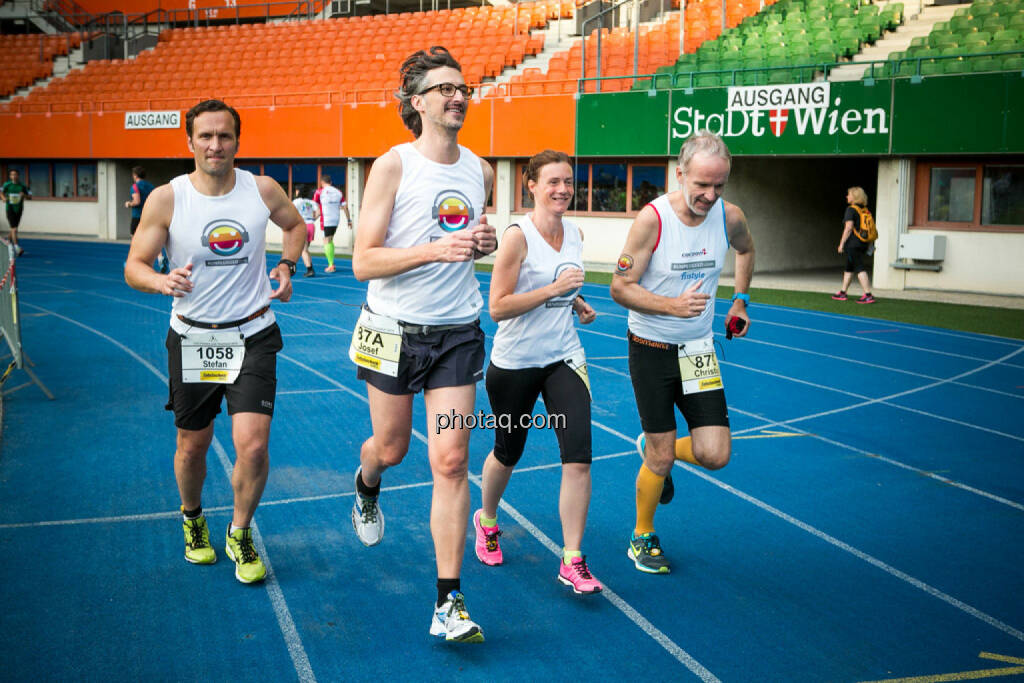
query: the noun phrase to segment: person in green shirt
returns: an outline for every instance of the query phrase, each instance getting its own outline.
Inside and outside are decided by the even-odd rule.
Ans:
[[[5,182],[0,190],[0,201],[5,203],[7,219],[10,225],[10,241],[14,246],[18,256],[22,255],[24,251],[18,244],[17,233],[24,207],[24,200],[32,198],[30,189],[20,182],[20,173],[16,170],[10,170],[9,175],[9,180]]]

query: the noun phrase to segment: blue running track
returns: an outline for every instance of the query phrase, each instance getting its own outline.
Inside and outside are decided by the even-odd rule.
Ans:
[[[505,565],[493,569],[476,562],[469,527],[462,582],[472,616],[486,631],[483,645],[452,645],[427,635],[436,577],[427,518],[431,491],[422,400],[417,398],[412,447],[403,465],[386,473],[381,503],[388,522],[386,539],[373,549],[360,545],[348,520],[359,445],[370,433],[364,390],[346,356],[364,289],[342,260],[337,274],[296,279],[293,300],[274,306],[284,335],[268,484],[256,521],[260,549],[272,571],[264,585],[239,585],[223,552],[223,531],[230,519],[232,447],[227,413],[218,418],[203,499],[220,561],[211,567],[185,563],[172,460],[175,432],[167,401],[165,337],[170,300],[133,291],[122,280],[126,245],[27,240],[18,269],[24,344],[40,378],[58,397],[51,402],[18,371],[7,381],[0,467],[0,655],[4,680],[200,681],[547,680],[861,681],[913,677],[928,680],[968,680],[972,671],[1003,680],[1024,679],[1024,342],[1005,338],[764,305],[753,306],[751,336],[719,347],[735,440],[730,466],[713,473],[676,463],[676,500],[658,511],[656,528],[674,569],[667,577],[640,574],[625,554],[634,517],[635,437],[639,430],[626,361],[625,313],[600,285],[584,287],[600,317],[581,329],[594,393],[594,494],[584,546],[591,569],[608,587],[601,596],[578,597],[556,581],[560,527],[556,506],[560,471],[555,437],[534,429],[501,511]],[[478,476],[493,435],[478,429],[470,441],[473,507],[479,507]],[[476,408],[489,410],[481,384]],[[485,314],[482,324],[490,336],[496,326]],[[716,330],[728,303],[719,300]]]

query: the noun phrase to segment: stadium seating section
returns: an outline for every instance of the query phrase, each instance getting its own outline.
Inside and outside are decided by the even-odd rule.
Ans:
[[[903,22],[903,3],[862,4],[862,0],[765,0],[728,0],[723,31],[721,0],[691,0],[686,4],[683,49],[680,55],[680,13],[672,10],[634,33],[626,28],[600,29],[550,57],[546,70],[529,68],[498,85],[492,79],[544,49],[544,30],[551,19],[572,17],[572,9],[588,0],[542,0],[500,7],[484,6],[446,10],[323,20],[236,24],[164,30],[156,47],[128,60],[98,60],[0,106],[0,111],[55,112],[184,108],[202,97],[222,97],[241,107],[390,101],[397,84],[397,66],[414,50],[444,43],[461,63],[469,84],[487,83],[483,95],[494,97],[574,93],[585,74],[585,91],[789,83],[821,78],[829,66],[851,57]],[[1024,69],[1024,0],[977,0],[931,32],[867,72],[866,77],[900,76]],[[52,74],[52,59],[81,43],[80,33],[54,36],[4,36],[0,48],[6,68],[0,76],[0,92],[6,95]]]
[[[82,42],[82,36],[77,33],[54,35],[32,34],[5,35],[0,38],[0,62],[5,66],[0,73],[0,96],[8,96],[20,88],[27,87],[38,80],[49,77],[53,72],[53,58],[59,55],[66,55]]]
[[[748,15],[696,49],[692,54],[688,51],[672,66],[657,70],[653,80],[642,80],[633,85],[634,89],[678,87],[713,87],[725,85],[752,85],[802,82],[823,76],[827,65],[854,57],[864,45],[877,41],[886,31],[894,29],[903,22],[903,3],[897,2],[884,5],[862,4],[856,0],[779,0],[758,13]]]
[[[158,45],[130,60],[95,61],[9,104],[24,112],[53,111],[131,110],[141,108],[181,108],[201,97],[224,97],[241,106],[367,102],[387,101],[397,85],[397,67],[412,51],[442,42],[462,64],[468,83],[477,83],[521,62],[525,56],[539,53],[543,48],[544,34],[530,31],[545,27],[550,19],[572,15],[573,2],[548,0],[503,7],[482,6],[431,12],[365,16],[353,18],[172,29],[162,32]]]
[[[975,72],[1024,70],[1024,0],[1005,1],[977,0],[969,6],[958,8],[950,21],[936,23],[929,35],[913,39],[907,51],[891,53],[888,61],[874,77],[950,74]]]

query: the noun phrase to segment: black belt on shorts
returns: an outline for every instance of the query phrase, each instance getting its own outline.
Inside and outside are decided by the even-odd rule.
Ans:
[[[427,334],[434,332],[449,330],[464,326],[470,323],[438,325],[417,325],[398,321],[401,328],[404,333],[413,334]]]
[[[633,342],[642,345],[661,350],[676,350],[677,345],[670,344],[662,342],[655,341],[640,337],[628,330],[628,339]]]
[[[244,324],[262,316],[271,309],[269,304],[248,316],[237,320],[227,322],[215,323],[202,322],[191,319],[181,314],[177,314],[177,318],[188,325],[205,329],[216,329],[238,327]]]

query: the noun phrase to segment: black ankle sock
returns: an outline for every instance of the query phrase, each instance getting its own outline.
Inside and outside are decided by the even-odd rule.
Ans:
[[[192,519],[199,517],[202,513],[202,509],[201,505],[193,510],[185,510],[182,506],[182,512],[185,517]]]
[[[458,592],[460,591],[460,578],[448,579],[438,578],[437,583],[437,588],[438,596],[436,605],[439,607],[446,601],[449,593],[453,591]]]
[[[369,487],[362,478],[362,472],[360,470],[356,479],[356,484],[357,490],[362,497],[367,498],[375,498],[379,495],[380,489],[380,482],[374,487]]]

